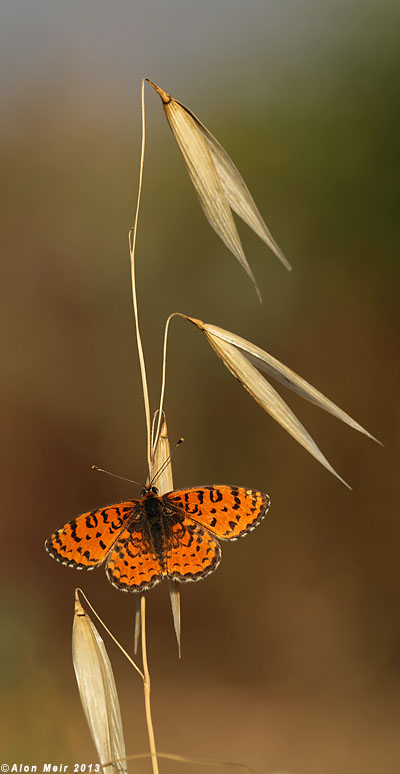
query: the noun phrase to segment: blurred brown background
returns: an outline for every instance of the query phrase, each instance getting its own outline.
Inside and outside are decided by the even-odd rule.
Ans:
[[[397,42],[398,4],[389,2],[240,1],[166,2],[50,2],[3,3],[1,31],[2,295],[0,310],[4,344],[2,360],[2,632],[3,726],[2,761],[33,764],[97,761],[75,687],[70,651],[74,587],[80,584],[113,631],[129,647],[132,641],[135,599],[113,590],[101,570],[83,576],[56,564],[44,553],[43,541],[52,530],[85,509],[138,494],[135,487],[91,472],[92,462],[140,481],[146,479],[144,419],[132,314],[127,234],[134,216],[140,143],[140,80],[148,75],[192,109],[220,140],[241,171],[272,233],[295,267],[290,275],[245,226],[238,226],[265,303],[259,307],[251,283],[205,221],[155,94],[148,88],[148,142],[137,257],[140,312],[153,407],[158,397],[163,325],[168,313],[179,310],[232,330],[260,345],[304,376],[385,443],[383,449],[279,387],[337,471],[354,487],[349,493],[249,399],[193,328],[176,319],[170,336],[166,410],[171,440],[184,434],[186,443],[173,460],[176,487],[217,482],[243,484],[269,491],[273,502],[268,520],[245,540],[224,547],[222,567],[204,582],[182,587],[183,660],[177,660],[166,583],[148,595],[149,653],[153,682],[153,710],[159,749],[188,755],[244,762],[260,771],[288,770],[304,774],[398,772],[400,755],[399,490],[399,280],[397,242],[399,51]],[[129,753],[147,750],[141,685],[112,644],[107,643],[117,678]],[[161,771],[197,771],[194,766],[165,763]],[[149,762],[140,762],[131,771],[149,772]]]

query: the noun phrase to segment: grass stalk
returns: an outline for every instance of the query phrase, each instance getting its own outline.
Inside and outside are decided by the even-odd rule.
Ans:
[[[142,128],[141,151],[140,161],[138,192],[134,225],[129,234],[129,241],[131,272],[132,293],[137,343],[142,383],[146,425],[146,438],[147,460],[149,475],[151,479],[153,451],[151,440],[151,430],[150,407],[145,361],[140,331],[137,298],[135,264],[135,256],[138,222],[142,190],[146,134],[145,127],[145,121],[144,78],[141,87]],[[140,600],[141,638],[143,672],[142,676],[143,680],[145,708],[146,719],[153,774],[159,774],[159,772],[151,710],[151,682],[147,656],[146,631],[146,597],[142,592]]]
[[[145,707],[146,721],[147,725],[149,742],[152,766],[153,774],[159,774],[154,730],[151,711],[151,682],[147,656],[146,629],[146,598],[144,592],[140,598],[141,621],[141,639],[142,649],[143,679]]]
[[[154,438],[154,449],[159,436],[163,414],[164,398],[165,394],[166,378],[167,349],[168,336],[170,323],[173,317],[177,316],[185,318],[187,317],[179,312],[174,312],[168,316],[166,322],[164,332],[163,352],[162,367],[161,389],[160,394],[160,399],[158,413],[157,429]]]
[[[75,593],[81,595],[92,612],[107,633],[120,650],[137,672],[144,682],[144,674],[129,654],[123,647],[104,622],[90,602],[83,590],[80,588],[76,588]]]
[[[147,379],[145,363],[139,323],[136,285],[135,262],[135,255],[138,220],[140,207],[143,178],[144,159],[146,134],[145,129],[145,121],[144,80],[142,80],[141,94],[142,114],[142,128],[141,151],[139,174],[139,180],[137,201],[134,225],[129,234],[129,242],[131,273],[132,292],[137,344],[142,382],[146,424],[147,444],[146,442],[148,468],[150,473],[151,467],[151,431],[150,410]]]

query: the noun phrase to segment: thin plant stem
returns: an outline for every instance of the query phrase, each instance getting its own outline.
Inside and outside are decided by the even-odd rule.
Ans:
[[[78,588],[75,591],[81,594],[90,609],[105,630],[130,663],[136,670],[144,682],[145,677],[143,673],[128,653],[119,642],[109,629],[93,607],[85,594],[82,589]]]
[[[198,765],[228,767],[242,770],[250,774],[262,774],[261,772],[239,762],[222,761],[210,759],[201,759],[193,758],[172,753],[157,752],[157,756],[164,759],[171,760],[181,763],[188,763]],[[113,759],[102,764],[103,768],[121,762],[144,759],[151,757],[150,753],[139,753],[128,755],[122,759]],[[276,771],[275,772],[271,772],[268,774],[293,774],[286,771]]]
[[[146,607],[146,599],[145,594],[141,594],[140,602],[141,620],[141,632],[142,654],[142,658],[144,677],[143,681],[144,689],[145,709],[152,766],[153,774],[159,774],[157,755],[156,748],[154,731],[151,712],[151,683],[147,657],[146,632],[146,619],[145,615]]]
[[[137,235],[137,230],[142,190],[146,133],[145,128],[145,111],[144,88],[145,82],[143,78],[141,90],[142,122],[142,135],[138,193],[134,225],[129,234],[129,242],[131,269],[132,292],[137,344],[141,373],[146,424],[146,435],[147,459],[149,475],[151,481],[153,450],[152,445],[151,432],[150,406],[145,362],[139,323],[136,283],[135,264],[135,254]],[[143,681],[146,719],[153,774],[159,774],[158,762],[156,753],[155,738],[151,712],[151,683],[147,657],[146,634],[146,620],[145,616],[146,600],[143,593],[140,599],[141,635],[143,671],[142,677]]]
[[[142,383],[146,423],[147,443],[147,457],[149,472],[150,474],[152,453],[151,448],[151,432],[150,409],[146,371],[145,362],[140,332],[138,313],[138,309],[136,287],[135,264],[135,255],[138,221],[142,189],[145,146],[145,112],[144,89],[145,80],[143,78],[141,91],[142,111],[142,135],[139,180],[137,201],[134,225],[129,234],[129,242],[131,271],[132,291],[137,343]]]
[[[162,372],[162,376],[160,398],[158,413],[157,429],[153,441],[153,448],[155,449],[159,434],[163,415],[163,408],[165,392],[166,378],[166,356],[169,327],[171,321],[173,317],[178,316],[185,318],[187,317],[183,313],[175,312],[168,317],[165,325],[163,349]]]

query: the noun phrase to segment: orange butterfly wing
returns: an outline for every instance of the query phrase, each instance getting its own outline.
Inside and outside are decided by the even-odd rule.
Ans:
[[[221,556],[221,551],[218,541],[206,530],[189,518],[179,518],[175,522],[169,524],[162,538],[162,547],[157,548],[153,545],[151,532],[142,521],[138,530],[134,531],[129,527],[122,532],[108,557],[106,570],[109,581],[120,590],[135,592],[149,590],[167,576],[171,579],[182,581],[196,581],[207,576],[218,566]]]
[[[121,533],[108,558],[106,568],[106,573],[109,581],[119,590],[135,592],[148,590],[157,584],[166,574],[157,551],[151,543],[151,534],[141,520],[140,529],[134,530],[127,528]]]
[[[173,580],[190,581],[200,580],[215,570],[221,560],[221,548],[216,538],[234,540],[246,534],[257,526],[268,511],[270,501],[268,496],[256,490],[224,485],[215,485],[173,491],[161,497],[145,495],[142,500],[125,501],[81,514],[51,535],[45,545],[49,555],[66,565],[78,569],[92,569],[106,561],[107,578],[118,589],[128,591],[147,591],[167,576]],[[146,502],[153,499],[158,504],[159,512],[152,510],[156,505]]]
[[[234,540],[245,535],[259,524],[267,513],[270,503],[269,496],[256,490],[226,485],[215,485],[176,490],[169,493],[162,498],[169,503],[183,510],[196,522],[204,527],[219,538],[226,540]]]
[[[91,569],[102,564],[113,545],[118,538],[125,524],[134,515],[134,511],[138,504],[137,500],[122,502],[84,513],[69,522],[50,536],[45,544],[46,549],[51,556],[63,564],[78,569]]]
[[[171,528],[168,541],[168,547],[166,555],[166,565],[168,577],[173,580],[184,581],[195,581],[204,578],[216,569],[221,559],[221,549],[217,540],[206,530],[190,518],[184,518],[175,523]]]

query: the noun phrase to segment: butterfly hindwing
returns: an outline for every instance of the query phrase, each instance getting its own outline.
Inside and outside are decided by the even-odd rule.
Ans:
[[[135,592],[148,590],[159,582],[166,573],[162,565],[162,558],[151,544],[145,525],[141,521],[141,526],[134,531],[130,528],[123,531],[110,554],[107,561],[106,572],[109,580],[117,589]]]
[[[217,540],[207,531],[189,517],[183,517],[175,522],[171,528],[168,538],[168,545],[166,555],[166,566],[168,577],[173,580],[184,581],[195,581],[204,578],[216,569],[221,559],[221,549]]]
[[[45,544],[46,549],[51,556],[62,563],[77,569],[91,569],[103,563],[107,555],[127,522],[132,516],[135,508],[138,504],[137,500],[122,502],[84,513],[69,522],[50,536]]]
[[[221,539],[228,540],[234,540],[245,535],[259,524],[266,514],[270,504],[270,498],[262,492],[248,488],[225,485],[214,485],[172,491],[162,498],[169,503],[183,510],[195,521]]]

